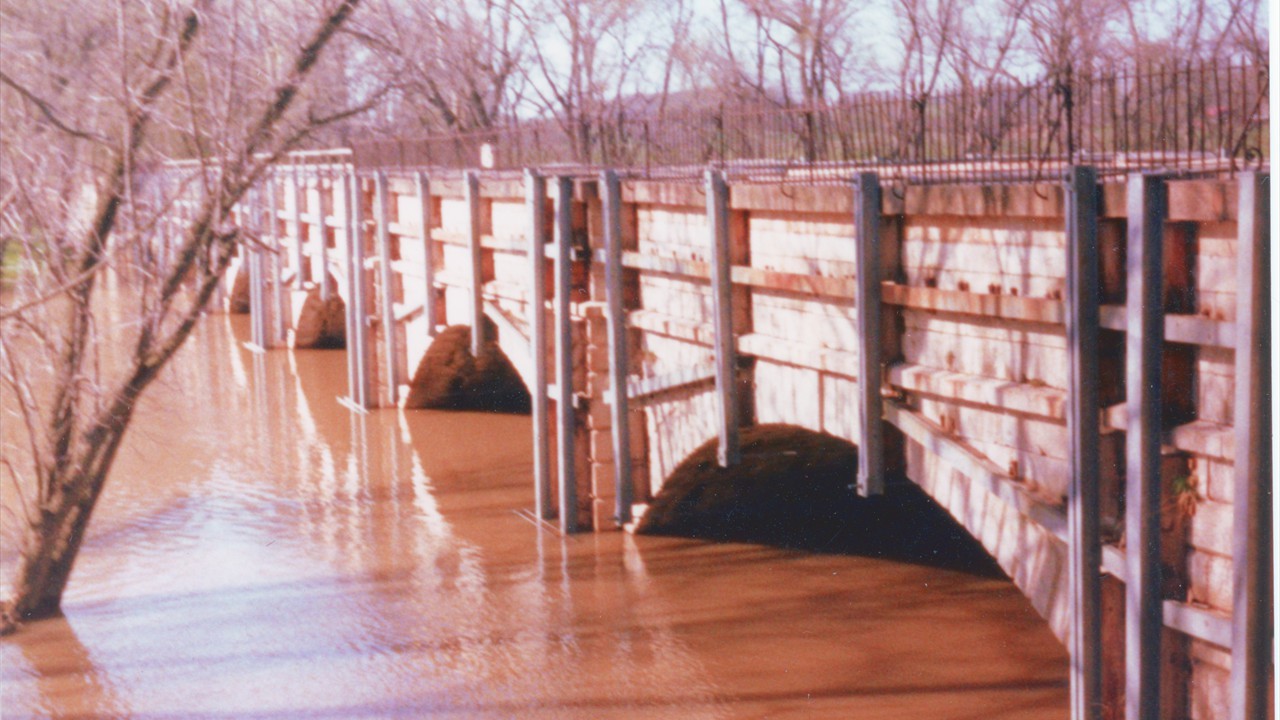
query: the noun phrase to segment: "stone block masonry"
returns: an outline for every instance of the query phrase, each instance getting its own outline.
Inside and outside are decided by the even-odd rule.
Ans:
[[[475,192],[458,175],[388,172],[386,217],[373,206],[373,173],[336,164],[323,169],[281,166],[274,179],[282,271],[301,301],[325,287],[349,307],[358,290],[364,315],[348,317],[348,353],[354,327],[364,326],[365,375],[367,408],[389,405],[410,393],[406,368],[416,368],[439,328],[480,322],[542,404],[533,403],[553,486],[571,485],[573,508],[545,507],[543,517],[568,519],[566,530],[608,530],[630,514],[616,509],[617,498],[632,498],[640,512],[680,462],[728,427],[779,422],[861,443],[883,429],[882,473],[916,483],[983,544],[1064,643],[1073,635],[1073,606],[1067,503],[1074,493],[1069,416],[1073,355],[1065,317],[1073,237],[1065,187],[942,185],[885,189],[874,208],[882,308],[878,323],[859,325],[859,233],[853,184],[811,187],[731,181],[718,218],[708,203],[709,183],[630,179],[622,171],[617,215],[607,213],[598,176],[546,177],[540,197],[526,198],[529,181],[481,174]],[[1241,372],[1267,373],[1239,343],[1258,311],[1239,288],[1251,286],[1238,258],[1264,241],[1266,228],[1249,221],[1267,197],[1240,187],[1257,176],[1105,183],[1094,187],[1099,316],[1097,393],[1102,407],[1098,476],[1103,619],[1101,702],[1106,717],[1122,717],[1126,698],[1158,698],[1161,716],[1236,720],[1250,701],[1240,679],[1271,671],[1250,650],[1253,606],[1231,590],[1260,563],[1271,537],[1241,538],[1262,528],[1240,508],[1264,502],[1240,474],[1239,456],[1270,418],[1241,410]],[[1160,376],[1146,379],[1163,390],[1154,491],[1161,509],[1158,587],[1134,582],[1125,559],[1133,539],[1120,512],[1129,484],[1133,354],[1124,350],[1136,321],[1125,307],[1139,256],[1160,257]],[[1155,661],[1124,645],[1125,611],[1138,587],[1157,594],[1162,638]],[[862,417],[864,359],[882,367],[884,417]],[[1155,181],[1164,189],[1162,214],[1136,215],[1130,192]],[[572,433],[572,467],[556,467],[555,439]],[[1139,222],[1161,252],[1127,252]],[[363,239],[364,267],[353,267],[352,236]],[[610,318],[608,287],[621,299],[620,321]],[[606,252],[607,223],[616,222],[617,253]],[[610,342],[610,322],[621,322],[622,352]],[[294,336],[316,334],[313,318],[295,328]],[[717,345],[717,327],[733,331],[728,345]],[[619,401],[630,429],[615,428]],[[556,352],[557,332],[571,349]]]

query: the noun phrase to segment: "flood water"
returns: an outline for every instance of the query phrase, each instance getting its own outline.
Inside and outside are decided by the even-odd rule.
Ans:
[[[1066,653],[1020,594],[1006,578],[871,557],[607,532],[562,539],[516,513],[532,504],[529,417],[422,411],[351,414],[335,400],[346,382],[341,351],[250,353],[238,344],[248,334],[244,317],[212,316],[145,399],[93,522],[65,600],[66,618],[33,624],[0,642],[3,717],[329,718],[392,717],[506,718],[1058,718],[1067,716]]]

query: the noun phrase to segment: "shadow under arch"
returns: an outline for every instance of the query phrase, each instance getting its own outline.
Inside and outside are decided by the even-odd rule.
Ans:
[[[346,328],[345,323],[346,303],[338,292],[331,292],[327,300],[323,298],[319,288],[311,288],[307,292],[297,315],[297,320],[294,329],[294,347],[309,349],[343,349],[346,345]],[[336,286],[336,281],[330,276],[331,286]]]
[[[238,260],[233,261],[227,271],[231,275],[230,282],[226,284],[227,290],[227,312],[234,314],[248,314],[250,310],[250,283],[248,263],[243,252]]]
[[[410,381],[410,391],[404,403],[404,408],[468,410],[514,413],[530,412],[531,396],[521,376],[498,342],[490,340],[485,343],[478,357],[473,355],[470,348],[471,327],[467,325],[452,325],[437,334],[424,354]],[[497,337],[491,325],[487,337]]]
[[[717,464],[715,438],[701,446],[672,472],[636,529],[640,533],[770,545],[814,552],[857,555],[952,569],[988,577],[1005,576],[993,558],[951,515],[911,482],[890,485],[883,496],[863,498],[856,495],[857,447],[845,440],[792,425],[768,424],[741,429],[742,462],[726,469]]]

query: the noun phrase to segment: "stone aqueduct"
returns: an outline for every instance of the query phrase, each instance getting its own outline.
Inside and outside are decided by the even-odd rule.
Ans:
[[[1267,174],[1191,179],[1141,173],[1103,183],[1089,168],[1076,168],[1062,182],[882,187],[875,174],[834,173],[823,181],[762,180],[714,170],[662,181],[609,172],[556,174],[365,169],[336,154],[299,156],[278,167],[240,209],[240,223],[261,238],[230,273],[221,303],[248,296],[254,344],[264,348],[345,343],[349,386],[334,390],[356,412],[402,404],[434,338],[445,326],[469,326],[473,353],[495,342],[528,387],[533,402],[535,512],[567,533],[630,523],[682,459],[713,437],[724,465],[739,461],[738,428],[755,423],[784,423],[846,439],[859,447],[858,493],[877,494],[904,478],[917,484],[984,545],[1071,652],[1073,716],[1142,717],[1263,718],[1271,682],[1269,388]],[[187,194],[168,219],[177,233],[199,199]]]

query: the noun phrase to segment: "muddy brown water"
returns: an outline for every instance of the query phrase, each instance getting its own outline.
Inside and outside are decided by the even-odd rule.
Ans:
[[[516,514],[532,503],[528,416],[422,411],[351,414],[334,400],[346,381],[341,351],[250,353],[239,345],[248,332],[243,317],[215,316],[206,321],[141,409],[98,511],[65,599],[66,618],[32,624],[0,643],[3,718],[46,717],[342,718],[385,717],[514,718],[1058,718],[1067,716],[1066,653],[1011,582],[990,572],[875,557],[875,552],[820,552],[769,545],[604,533],[562,539]],[[12,548],[4,548],[3,571],[13,571]]]

